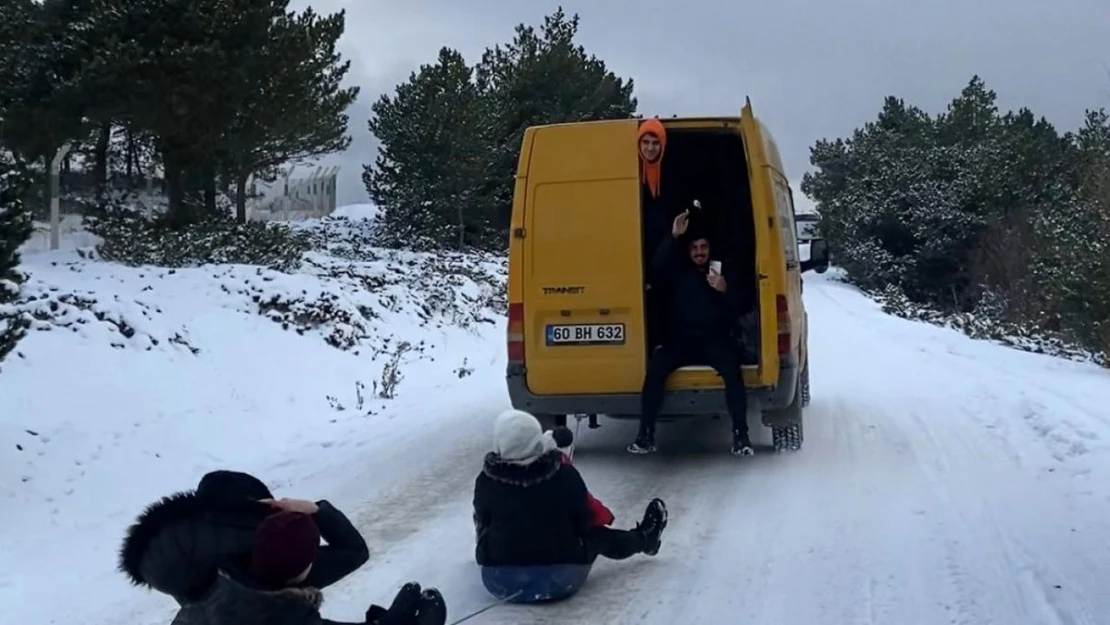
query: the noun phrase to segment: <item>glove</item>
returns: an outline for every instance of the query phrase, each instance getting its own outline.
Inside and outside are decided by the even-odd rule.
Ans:
[[[566,427],[557,427],[551,430],[553,440],[554,440],[558,448],[563,449],[568,447],[573,443],[574,439],[572,431]]]
[[[421,586],[417,583],[411,582],[404,585],[397,594],[388,610],[376,605],[371,605],[366,614],[366,624],[371,625],[411,625],[421,604]]]

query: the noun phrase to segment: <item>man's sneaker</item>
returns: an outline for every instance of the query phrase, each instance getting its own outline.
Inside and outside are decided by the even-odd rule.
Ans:
[[[656,451],[654,437],[649,434],[641,434],[628,446],[627,450],[632,453],[637,454],[646,454]]]
[[[661,534],[667,525],[668,515],[666,507],[663,501],[657,498],[649,502],[641,522],[635,528],[643,535],[644,541],[643,553],[650,556],[655,556],[659,551],[661,544]]]
[[[445,625],[447,617],[447,610],[444,598],[440,592],[434,588],[430,588],[423,591],[421,598],[421,603],[415,621],[415,625]]]
[[[733,431],[733,441],[731,451],[732,455],[749,456],[754,456],[754,448],[747,433],[740,431]]]

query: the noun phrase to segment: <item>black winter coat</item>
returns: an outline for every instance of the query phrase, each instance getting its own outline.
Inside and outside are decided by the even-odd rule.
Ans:
[[[587,563],[589,558],[584,540],[594,529],[594,518],[587,501],[587,488],[581,476],[573,466],[563,463],[561,452],[553,450],[526,466],[503,461],[495,452],[486,455],[482,472],[476,477],[473,506],[477,536],[476,561],[481,566],[520,566]]]
[[[179,612],[171,625],[350,625],[322,618],[319,611],[323,599],[321,591],[314,588],[289,588],[271,591],[259,590],[221,574],[205,594]]]
[[[247,499],[219,498],[202,498],[191,492],[183,492],[165,498],[149,507],[129,529],[121,550],[120,568],[134,584],[149,587],[169,595],[182,604],[191,602],[208,593],[222,570],[244,580],[255,531],[263,519],[275,510],[267,504]],[[332,584],[362,566],[369,559],[369,551],[363,538],[343,514],[326,501],[320,501],[314,519],[327,545],[321,547],[312,570],[301,586],[319,588]]]
[[[739,279],[732,275],[730,262],[722,263],[722,272],[726,282],[726,293],[719,293],[708,284],[706,273],[698,268],[688,257],[680,242],[668,233],[652,258],[649,275],[653,285],[657,284],[667,292],[664,327],[666,331],[663,342],[687,343],[728,338],[739,316],[752,306],[741,294],[743,287]]]
[[[674,221],[684,208],[661,196],[657,198],[652,197],[646,185],[641,184],[642,212],[642,231],[645,268],[649,263],[653,254],[665,237],[671,233]]]

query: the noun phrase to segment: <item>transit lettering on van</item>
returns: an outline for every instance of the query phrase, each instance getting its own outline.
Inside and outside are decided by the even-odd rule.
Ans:
[[[645,228],[658,208],[696,206],[693,213],[713,239],[713,267],[724,269],[729,291],[747,302],[726,339],[736,351],[751,414],[761,415],[777,449],[798,449],[802,442],[802,409],[809,401],[808,319],[801,295],[802,273],[828,268],[827,246],[815,238],[809,259],[800,258],[793,195],[774,139],[747,103],[738,117],[672,118],[658,120],[666,129],[667,143],[655,182],[659,193],[644,193],[638,141],[640,118],[530,126],[523,136],[516,175],[511,229],[528,235],[510,237],[507,340],[507,384],[513,408],[534,413],[546,426],[565,425],[569,415],[586,415],[595,428],[598,416],[638,420],[648,359],[657,349],[658,322],[647,308],[667,295],[646,282],[646,261],[659,244]],[[727,412],[723,379],[709,366],[685,366],[668,376],[661,414],[669,417],[716,416]]]
[[[575,295],[585,294],[586,286],[558,286],[556,287],[543,287],[542,290],[544,295],[558,295],[560,294]]]

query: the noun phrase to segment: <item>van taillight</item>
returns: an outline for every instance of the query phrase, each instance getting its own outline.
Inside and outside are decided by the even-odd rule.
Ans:
[[[776,305],[778,332],[778,352],[780,356],[790,353],[791,347],[792,329],[789,314],[789,309],[787,300],[784,295],[776,295]]]
[[[523,363],[525,359],[524,334],[524,317],[523,304],[519,303],[513,303],[509,305],[508,315],[507,336],[508,362],[512,363]]]

